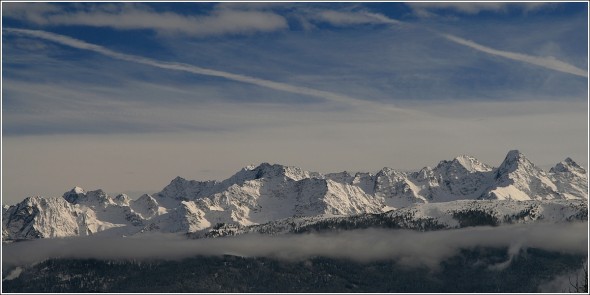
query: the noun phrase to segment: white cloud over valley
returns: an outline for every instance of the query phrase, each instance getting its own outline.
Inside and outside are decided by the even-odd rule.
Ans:
[[[587,252],[586,222],[563,224],[547,224],[509,225],[497,227],[473,227],[440,231],[422,232],[403,230],[369,229],[327,233],[272,236],[256,234],[248,234],[234,237],[188,240],[182,236],[167,234],[148,234],[123,238],[115,237],[90,237],[37,240],[10,244],[3,247],[3,265],[23,265],[42,261],[48,258],[142,259],[180,259],[197,255],[215,255],[220,256],[226,254],[250,257],[268,257],[294,261],[303,260],[316,256],[351,260],[359,262],[367,262],[388,259],[396,260],[401,264],[408,266],[426,266],[436,271],[441,261],[457,254],[460,249],[471,249],[477,247],[509,248],[509,255],[517,255],[528,247],[564,253],[582,254]]]

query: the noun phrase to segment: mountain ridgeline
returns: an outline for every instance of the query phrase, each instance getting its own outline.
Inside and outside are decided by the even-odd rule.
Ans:
[[[101,190],[89,191],[76,187],[59,198],[36,196],[30,197],[13,206],[3,206],[2,231],[3,240],[14,240],[93,235],[125,236],[148,232],[184,233],[197,237],[232,235],[244,232],[279,233],[325,229],[335,225],[347,228],[375,226],[424,230],[545,220],[562,221],[587,219],[588,182],[587,172],[569,157],[546,172],[534,165],[519,151],[514,150],[509,152],[500,166],[495,168],[485,164],[470,156],[461,156],[449,161],[442,161],[433,168],[427,167],[415,172],[401,172],[387,167],[375,173],[357,173],[353,175],[347,172],[323,174],[305,171],[300,168],[267,163],[245,167],[224,181],[199,181],[176,178],[160,192],[152,195],[145,194],[134,200],[123,194],[112,197]]]

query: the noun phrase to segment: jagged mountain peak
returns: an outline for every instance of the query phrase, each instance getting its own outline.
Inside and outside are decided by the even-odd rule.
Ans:
[[[565,198],[566,197],[561,190],[561,181],[557,180],[535,165],[525,157],[522,153],[517,150],[512,150],[507,155],[505,159],[496,171],[495,176],[494,188],[487,191],[487,198],[520,200]]]
[[[377,173],[380,174],[378,173],[385,174],[391,174],[396,172],[398,171],[394,169],[389,167],[384,167]]]
[[[298,216],[342,216],[364,213],[378,213],[393,209],[399,209],[421,203],[442,203],[458,200],[492,199],[501,200],[546,200],[559,199],[588,200],[587,176],[585,170],[569,158],[558,164],[548,173],[535,166],[518,150],[509,152],[498,169],[485,165],[473,157],[464,155],[440,163],[433,168],[427,167],[415,172],[403,172],[386,167],[374,174],[365,172],[343,172],[323,174],[303,170],[297,167],[266,163],[244,167],[228,179],[221,181],[199,181],[176,177],[160,192],[152,195],[145,194],[134,201],[122,193],[113,199],[102,190],[87,191],[76,186],[59,198],[30,197],[16,206],[3,207],[3,234],[13,238],[33,238],[93,234],[97,232],[112,229],[114,233],[134,234],[139,231],[197,231],[218,223],[236,223],[242,225],[262,224],[273,220]],[[29,231],[28,226],[31,220],[36,220],[39,230]],[[55,220],[68,224],[64,231]]]
[[[580,166],[573,160],[569,157],[566,158],[566,159],[550,169],[549,173],[569,172],[582,174],[586,174],[586,170]]]
[[[554,181],[557,187],[557,190],[566,198],[588,198],[588,180],[586,170],[573,161],[571,158],[567,158],[550,169],[550,176]]]
[[[31,196],[24,199],[21,203],[26,204],[29,206],[33,205],[37,205],[42,203],[46,203],[48,199],[38,195],[34,195],[36,196]]]
[[[187,181],[186,179],[180,176],[176,176],[172,181],[171,179],[171,183],[182,183]]]
[[[242,170],[253,170],[258,166],[254,164],[249,164],[251,165],[248,165],[242,168]]]
[[[331,173],[325,174],[328,175],[340,175],[348,177],[352,177],[352,174],[348,171],[344,170],[346,171]]]
[[[165,187],[165,189],[170,188],[181,188],[187,185],[190,181],[180,176],[176,176],[175,178],[171,180],[169,184]]]
[[[96,189],[98,190],[88,191],[85,194],[85,199],[90,200],[99,200],[110,199],[110,197],[105,191],[101,189]]]
[[[483,163],[474,157],[467,155],[460,155],[455,158],[451,161],[452,165],[459,165],[467,170],[467,171],[472,172],[484,172],[491,171],[493,168],[490,166]]]
[[[112,200],[119,205],[124,206],[128,206],[131,200],[129,196],[125,194],[119,194]]]
[[[499,176],[519,170],[533,170],[542,171],[537,167],[525,157],[525,155],[518,150],[509,151],[504,160],[498,168],[497,171],[497,175]]]
[[[257,166],[250,165],[242,169],[237,173],[230,178],[230,182],[235,183],[240,183],[248,180],[252,180],[266,178],[264,179],[281,178],[286,178],[297,181],[309,177],[313,174],[300,168],[293,166],[288,166],[280,164],[271,164],[267,162],[264,162]]]
[[[431,167],[429,166],[425,166],[427,167],[424,167],[418,171],[413,173],[413,176],[416,180],[421,181],[431,181],[435,180],[435,177],[433,171],[435,170]]]
[[[366,178],[370,178],[374,176],[372,173],[368,172],[356,172],[354,176],[357,179]]]
[[[99,205],[104,206],[116,204],[113,200],[105,191],[101,189],[96,189],[98,190],[88,191],[86,193],[85,198],[79,199],[78,199],[77,203],[84,203],[90,205]]]
[[[3,239],[30,239],[43,238],[62,237],[78,235],[78,225],[74,211],[74,206],[63,198],[47,198],[40,196],[33,196],[27,198],[21,202],[8,208],[3,216],[2,224],[3,228],[2,235]]]
[[[130,206],[135,212],[140,214],[144,219],[149,219],[158,214],[159,210],[159,204],[150,194],[144,194],[136,200],[130,201]]]
[[[168,185],[164,187],[162,191],[158,193],[159,196],[164,197],[176,198],[176,195],[180,192],[186,189],[188,181],[185,179],[179,176],[178,176],[171,180],[171,181]]]
[[[452,160],[443,160],[432,170],[438,173],[450,173],[454,175],[463,173],[484,172],[490,171],[493,169],[491,167],[481,162],[475,158],[470,156],[462,155],[457,157]]]
[[[262,178],[264,177],[283,176],[289,169],[290,171],[289,167],[279,164],[272,164],[265,162],[264,162],[252,170],[256,172],[256,179]]]
[[[104,190],[100,189],[95,190],[91,191],[86,191],[79,187],[74,187],[73,189],[63,194],[63,198],[70,203],[75,204],[92,204],[96,205],[101,204],[99,205],[116,204],[113,200]]]
[[[87,191],[86,194],[89,195],[107,195],[107,193],[102,189],[98,189],[91,191]]]
[[[377,177],[385,176],[392,177],[403,177],[407,176],[408,173],[398,170],[389,167],[385,167],[383,168],[374,175]]]
[[[577,163],[572,159],[569,157],[568,157],[563,161],[566,163],[570,165],[574,165],[579,167]]]
[[[517,149],[513,149],[515,150],[510,150],[507,154],[505,158],[505,160],[508,159],[517,159],[524,158],[524,154]]]
[[[287,166],[279,164],[262,163],[262,164],[255,169],[255,170],[260,172],[262,177],[284,176],[290,178],[294,180],[300,180],[309,176],[308,172],[294,166]]]
[[[272,164],[268,162],[263,162],[257,165],[253,164],[251,164],[249,165],[243,168],[242,167],[242,171],[252,171],[257,170],[255,171],[263,170],[280,169],[285,166],[284,165],[275,163],[273,164]]]
[[[210,193],[215,187],[220,182],[211,180],[205,181],[187,180],[179,176],[177,176],[160,192],[155,195],[161,197],[180,200],[185,200],[192,199],[200,197],[204,194]]]
[[[156,209],[159,205],[155,198],[148,194],[143,194],[137,199],[131,202],[135,205],[140,205],[150,207],[156,207]]]
[[[192,180],[188,180],[180,176],[176,176],[175,178],[171,180],[170,184],[167,186],[173,186],[171,187],[180,186],[184,186],[188,184],[203,183],[215,183],[218,181],[212,180],[202,181]]]
[[[80,198],[84,197],[86,194],[85,190],[83,188],[76,186],[69,191],[68,191],[63,194],[63,198],[70,203],[74,203]]]
[[[350,172],[346,171],[341,171],[343,172],[330,173],[326,174],[325,177],[327,179],[342,183],[352,183],[352,182],[354,179],[354,177]]]
[[[83,188],[76,186],[71,190],[71,192],[78,193],[83,193],[81,194],[85,193],[85,190]]]

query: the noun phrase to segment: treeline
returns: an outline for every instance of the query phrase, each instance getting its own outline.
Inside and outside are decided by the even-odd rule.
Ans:
[[[425,231],[448,229],[449,226],[438,222],[436,218],[427,216],[418,218],[413,211],[400,212],[391,211],[386,213],[372,214],[363,214],[352,216],[311,220],[307,222],[286,221],[280,222],[269,222],[264,224],[248,226],[242,226],[235,224],[218,223],[208,230],[187,235],[191,238],[211,238],[237,235],[250,232],[255,232],[265,234],[299,233],[320,232],[340,231],[371,228],[406,229]],[[458,227],[485,226],[497,226],[504,224],[520,223],[530,220],[543,219],[544,217],[535,206],[531,206],[511,215],[497,216],[488,210],[481,208],[467,208],[447,213],[458,222]],[[577,213],[571,216],[566,221],[587,221],[587,208],[573,206]]]
[[[489,267],[507,261],[507,248],[477,248],[463,250],[456,255],[440,263],[439,268],[434,271],[423,266],[409,267],[392,260],[364,263],[347,260],[316,257],[303,261],[284,261],[268,258],[225,256],[200,256],[178,261],[153,260],[149,261],[110,261],[91,259],[55,259],[46,261],[25,269],[17,279],[3,281],[3,292],[49,292],[54,293],[69,292],[73,293],[88,292],[201,292],[205,293],[218,292],[311,292],[375,292],[379,293],[428,292],[538,292],[538,286],[558,275],[565,274],[580,267],[584,256],[550,252],[530,248],[525,250],[504,270],[495,270]]]

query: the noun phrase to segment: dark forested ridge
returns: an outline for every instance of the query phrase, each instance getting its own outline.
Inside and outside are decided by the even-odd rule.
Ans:
[[[409,229],[419,231],[431,231],[447,229],[452,227],[461,228],[479,226],[499,226],[505,224],[516,224],[530,222],[534,220],[542,221],[546,218],[542,213],[538,213],[537,204],[531,204],[520,211],[510,214],[496,214],[489,208],[479,208],[475,206],[469,206],[445,213],[451,218],[456,221],[457,225],[450,226],[438,218],[431,216],[416,216],[415,212],[401,209],[377,214],[362,214],[350,216],[325,218],[309,218],[303,222],[292,219],[273,221],[267,223],[248,226],[243,226],[236,224],[218,223],[206,230],[187,234],[189,238],[210,238],[239,235],[244,233],[253,232],[273,235],[287,233],[297,234],[315,232],[327,232],[374,228],[401,229]],[[576,213],[563,219],[567,222],[588,221],[588,208],[587,203],[570,204]]]
[[[523,249],[505,269],[498,270],[494,268],[509,259],[508,248],[475,248],[462,250],[455,255],[441,262],[435,270],[422,266],[406,266],[392,260],[363,263],[342,259],[316,257],[301,261],[288,261],[265,258],[226,256],[199,256],[177,261],[166,260],[140,261],[111,261],[91,259],[52,259],[27,268],[16,279],[3,281],[3,292],[538,292],[539,285],[557,276],[579,269],[587,257],[533,249]],[[6,268],[3,277],[11,270]]]

